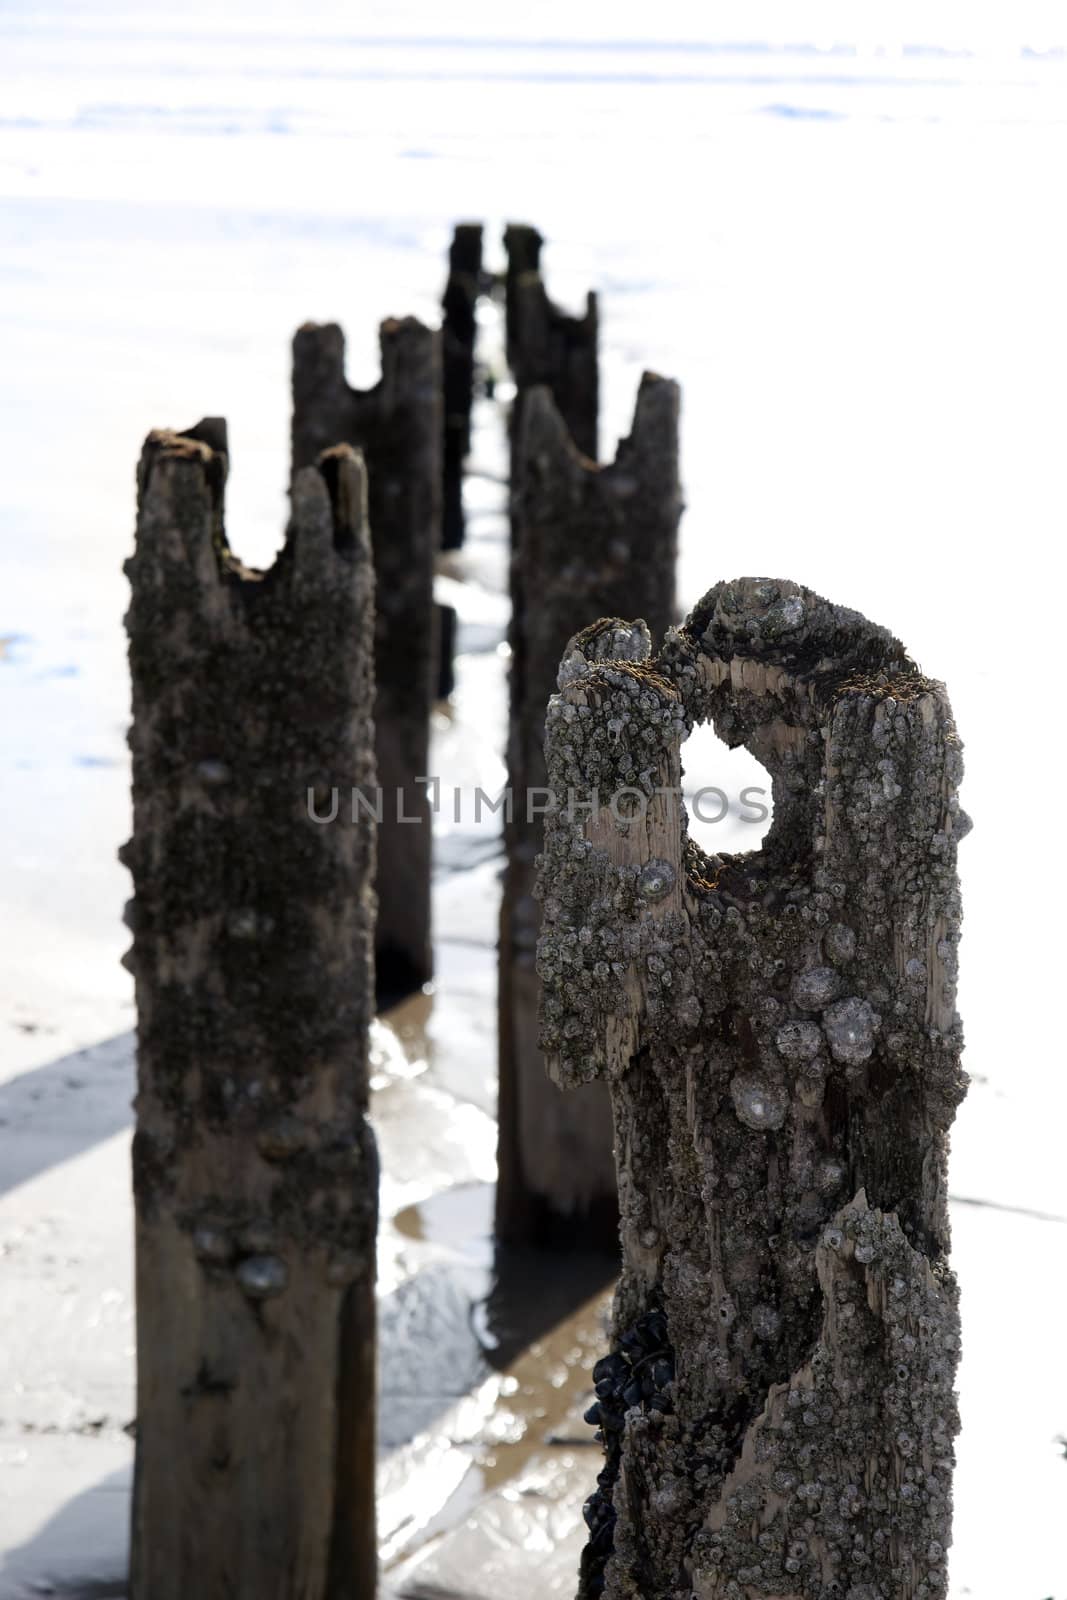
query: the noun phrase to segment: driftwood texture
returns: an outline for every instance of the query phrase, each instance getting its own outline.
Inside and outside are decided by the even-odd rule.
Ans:
[[[129,914],[138,1016],[138,1087],[133,1165],[136,1210],[137,1448],[132,1538],[132,1600],[294,1600],[369,1600],[375,1589],[374,1463],[376,1152],[367,1121],[367,1031],[372,1015],[374,824],[342,805],[329,825],[311,820],[308,789],[327,818],[331,787],[372,786],[373,582],[361,461],[345,446],[296,474],[288,540],[271,571],[247,571],[228,551],[223,528],[226,426],[215,418],[185,433],[149,434],[138,471],[139,510],[127,621],[132,682],[133,837],[122,853],[135,885]]]
[[[462,545],[465,529],[462,496],[463,467],[471,445],[471,417],[474,387],[477,302],[481,287],[483,229],[480,224],[465,223],[456,225],[449,253],[449,272],[442,300],[443,430],[443,497],[442,548],[455,550]]]
[[[505,288],[506,351],[517,392],[512,421],[512,438],[518,437],[526,394],[535,386],[547,386],[578,450],[592,460],[597,460],[599,387],[598,368],[598,304],[595,292],[588,293],[584,315],[576,317],[563,312],[549,297],[540,271],[540,253],[544,242],[538,230],[527,225],[509,224],[504,233],[507,262]]]
[[[792,583],[747,579],[714,587],[655,657],[640,624],[610,623],[567,651],[547,725],[549,783],[599,804],[548,824],[543,871],[543,1043],[555,1081],[567,1086],[608,1078],[614,1102],[624,1264],[614,1310],[613,1351],[594,1371],[606,1462],[586,1515],[590,1528],[579,1594],[622,1600],[932,1600],[945,1594],[959,1328],[946,1207],[946,1135],[965,1087],[954,993],[960,914],[955,848],[967,825],[957,799],[962,757],[943,686],[922,676],[888,632]],[[679,795],[681,745],[694,723],[710,719],[728,745],[745,744],[772,774],[773,825],[759,853],[708,858],[688,841]]]
[[[433,566],[440,541],[441,463],[440,337],[412,318],[386,320],[381,327],[381,380],[368,391],[355,390],[344,379],[344,333],[335,323],[300,327],[293,343],[292,461],[294,473],[314,462],[320,451],[343,442],[362,450],[368,477],[368,501],[376,580],[375,653],[375,740],[382,810],[378,836],[376,968],[380,1004],[421,987],[432,975],[430,889],[432,840],[429,801],[423,780],[428,776],[430,715],[439,672],[439,637],[433,617]]]
[[[679,387],[669,380],[646,373],[638,391],[632,434],[620,443],[615,462],[598,468],[578,453],[546,388],[530,391],[516,448],[513,499],[512,619],[508,769],[514,811],[504,830],[507,855],[500,938],[500,1140],[497,1223],[499,1236],[514,1242],[596,1244],[617,1248],[617,1211],[610,1110],[605,1086],[592,1084],[570,1097],[562,1097],[547,1079],[538,1044],[535,950],[539,920],[533,893],[536,856],[542,844],[542,813],[527,809],[528,795],[543,809],[546,774],[543,746],[545,708],[554,689],[559,657],[568,639],[590,615],[621,610],[642,597],[650,626],[660,637],[673,619],[677,530],[681,507],[678,461]]]

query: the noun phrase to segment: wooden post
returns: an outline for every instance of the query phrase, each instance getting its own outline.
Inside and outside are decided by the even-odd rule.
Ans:
[[[521,279],[530,276],[540,279],[540,264],[544,238],[536,228],[527,224],[510,223],[505,227],[504,240],[506,259],[505,288],[505,321],[506,353],[509,366],[514,370],[517,366],[520,314],[517,290]]]
[[[650,625],[661,635],[673,619],[677,529],[681,506],[678,470],[678,386],[669,380],[646,373],[639,388],[632,434],[620,443],[615,462],[598,468],[578,453],[546,387],[529,393],[515,455],[509,750],[508,761],[512,814],[505,827],[507,857],[501,920],[499,983],[500,1041],[498,1236],[513,1242],[617,1246],[617,1217],[610,1109],[605,1087],[593,1084],[576,1095],[562,1098],[548,1081],[538,1045],[535,951],[540,916],[533,896],[536,856],[541,847],[545,772],[543,737],[545,707],[555,687],[557,665],[565,642],[587,618],[620,610],[642,597]]]
[[[435,607],[435,622],[438,632],[438,647],[437,651],[438,671],[436,686],[436,698],[443,701],[450,698],[455,688],[455,649],[458,625],[458,618],[455,607],[438,603]]]
[[[430,890],[432,839],[429,801],[423,780],[428,776],[430,716],[439,669],[432,600],[434,561],[440,542],[441,455],[440,338],[413,318],[386,320],[381,327],[382,380],[366,392],[349,387],[344,375],[344,334],[336,324],[306,324],[297,331],[293,347],[292,461],[294,473],[315,460],[321,450],[344,441],[362,451],[366,462],[370,524],[376,576],[375,665],[377,683],[375,709],[376,753],[382,808],[378,837],[376,969],[379,1004],[386,1004],[418,988],[432,976]]]
[[[960,913],[955,847],[968,825],[957,801],[962,755],[943,686],[922,676],[890,633],[790,582],[746,579],[714,587],[654,657],[640,626],[617,622],[567,651],[546,731],[550,785],[596,803],[591,810],[548,819],[543,870],[543,1043],[557,1083],[610,1082],[616,1123],[624,1267],[614,1307],[612,1351],[593,1371],[607,1461],[585,1515],[590,1528],[579,1596],[687,1595],[703,1600],[934,1600],[945,1595],[959,1328],[946,1207],[946,1135],[965,1087],[954,993]],[[679,749],[694,723],[708,720],[728,745],[745,744],[773,777],[774,822],[759,852],[707,857],[686,838]]]
[[[375,1593],[375,1252],[378,1160],[367,1120],[367,1032],[372,1016],[374,822],[351,811],[350,792],[375,784],[371,733],[373,580],[360,458],[341,447],[296,474],[287,544],[269,572],[248,571],[230,554],[224,534],[225,424],[214,418],[184,433],[150,433],[140,461],[136,552],[126,566],[133,592],[127,622],[132,683],[133,837],[122,853],[136,888],[129,910],[138,1017],[138,1089],[132,1165],[136,1208],[137,1448],[132,1536],[131,1600],[220,1600],[240,1594],[263,1600],[368,1600]]]
[[[598,458],[598,307],[596,293],[588,293],[584,316],[573,317],[551,302],[540,273],[541,234],[529,225],[509,224],[505,231],[506,264],[505,299],[507,357],[518,391],[513,415],[512,436],[517,439],[525,394],[534,386],[547,385],[578,449],[592,461]]]
[[[482,225],[468,223],[455,226],[449,254],[449,273],[442,301],[443,431],[443,499],[442,548],[457,549],[462,545],[465,531],[462,497],[462,474],[471,443],[471,415],[474,385],[477,301],[481,286],[482,258]]]

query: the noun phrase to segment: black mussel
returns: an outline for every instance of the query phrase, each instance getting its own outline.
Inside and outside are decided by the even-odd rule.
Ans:
[[[628,1372],[628,1365],[618,1353],[613,1353],[598,1360],[594,1366],[592,1375],[595,1383],[605,1379],[609,1379],[616,1383],[625,1378]]]
[[[640,1404],[643,1397],[641,1381],[635,1380],[626,1387],[623,1394],[623,1400],[626,1408],[630,1409]]]

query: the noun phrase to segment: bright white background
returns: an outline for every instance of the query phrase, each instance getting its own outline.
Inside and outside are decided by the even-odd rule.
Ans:
[[[747,572],[794,577],[890,626],[950,689],[969,763],[964,802],[977,824],[962,851],[966,914],[960,1002],[976,1084],[958,1122],[951,1187],[958,1196],[1064,1215],[1060,716],[1067,348],[1063,188],[1067,159],[1067,76],[1060,6],[567,4],[136,5],[0,5],[0,578],[4,987],[0,991],[1,1067],[9,1074],[131,1025],[119,914],[128,888],[113,853],[127,831],[122,560],[131,548],[134,464],[146,430],[224,412],[231,422],[230,537],[246,560],[267,560],[281,535],[287,474],[289,337],[300,320],[339,318],[349,334],[351,380],[372,383],[376,323],[390,312],[435,316],[451,222],[485,218],[494,263],[505,217],[541,226],[552,294],[576,306],[588,285],[602,290],[605,454],[627,425],[639,371],[652,366],[682,381],[685,498],[681,597],[688,607],[714,580]],[[1062,1224],[957,1205],[954,1223],[966,1327],[954,1595],[1040,1600],[1064,1583],[1059,1526],[1067,1469],[1053,1438],[1066,1430]]]

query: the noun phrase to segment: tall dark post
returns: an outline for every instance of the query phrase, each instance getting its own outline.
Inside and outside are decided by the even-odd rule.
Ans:
[[[443,430],[443,502],[442,547],[447,550],[460,548],[465,537],[462,496],[463,467],[470,450],[476,338],[476,308],[481,285],[483,232],[481,224],[464,223],[456,225],[449,254],[449,273],[442,300]]]
[[[598,368],[598,307],[596,293],[588,293],[584,315],[577,317],[564,313],[549,297],[540,270],[541,234],[529,225],[509,224],[505,231],[507,262],[505,290],[507,358],[518,390],[513,426],[513,438],[518,438],[525,395],[535,386],[546,385],[578,450],[591,460],[597,460],[599,387]]]
[[[455,649],[458,626],[457,612],[452,606],[437,604],[435,608],[435,624],[438,631],[438,647],[437,651],[438,671],[436,686],[436,696],[438,700],[448,700],[455,690]]]
[[[567,639],[592,617],[628,609],[641,596],[649,623],[660,637],[673,619],[677,530],[681,507],[678,461],[679,387],[669,380],[646,373],[639,388],[632,433],[620,443],[615,462],[598,468],[578,453],[547,389],[535,388],[527,397],[515,453],[513,530],[509,769],[513,813],[505,828],[507,858],[501,920],[499,984],[500,1139],[497,1222],[499,1236],[517,1242],[614,1246],[618,1235],[610,1105],[603,1084],[562,1097],[547,1079],[538,1044],[535,952],[540,916],[533,895],[536,857],[541,847],[546,775],[543,746],[546,706],[556,687],[557,664]]]
[[[655,656],[642,626],[615,621],[567,651],[546,731],[549,782],[591,804],[547,820],[543,871],[543,1042],[555,1081],[581,1087],[606,1078],[615,1109],[623,1255],[610,1352],[593,1371],[606,1463],[585,1512],[591,1535],[581,1566],[580,1599],[685,1594],[704,1600],[901,1600],[945,1596],[959,1332],[956,1283],[948,1262],[947,1133],[965,1089],[955,987],[960,908],[955,849],[969,826],[958,805],[961,751],[943,686],[923,676],[888,631],[792,582],[747,578],[715,586]],[[745,745],[772,774],[773,824],[759,852],[708,857],[686,837],[679,749],[695,722],[710,721],[729,746]]]
[[[372,787],[373,583],[362,462],[344,447],[295,474],[287,543],[269,572],[247,571],[228,550],[224,530],[225,424],[214,418],[185,433],[150,433],[139,466],[136,550],[127,567],[132,593],[127,622],[132,683],[133,837],[122,853],[136,889],[129,911],[138,1016],[138,1089],[132,1165],[136,1208],[137,1446],[132,1536],[131,1600],[220,1600],[240,1594],[263,1600],[370,1600],[375,1591],[375,1252],[378,1165],[367,1113],[367,1035],[372,1013],[374,823],[350,810],[351,789]]]
[[[343,442],[362,450],[368,475],[368,500],[376,579],[375,664],[377,685],[375,707],[376,751],[382,806],[378,843],[376,964],[379,1003],[386,1003],[420,987],[432,974],[430,891],[432,844],[429,800],[423,780],[428,776],[430,715],[439,672],[438,641],[432,613],[434,560],[440,541],[441,457],[440,338],[413,318],[386,320],[381,327],[382,379],[368,391],[355,390],[345,380],[343,331],[335,324],[302,326],[294,338],[292,452],[294,473],[314,460],[322,449]]]
[[[541,278],[541,254],[544,244],[544,236],[534,227],[527,224],[510,223],[505,227],[504,242],[506,257],[505,296],[505,318],[506,352],[509,366],[514,370],[519,358],[518,342],[520,318],[520,309],[517,294],[518,285],[525,278]]]

